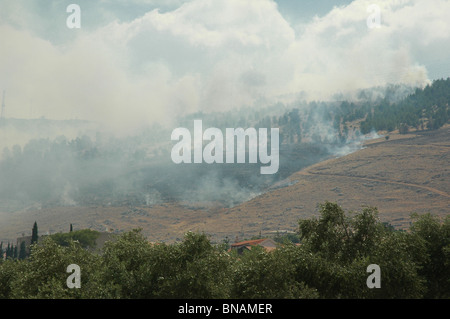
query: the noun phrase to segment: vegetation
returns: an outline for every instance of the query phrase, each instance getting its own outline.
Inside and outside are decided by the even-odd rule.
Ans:
[[[25,259],[10,258],[0,263],[0,298],[230,298],[450,298],[450,216],[442,221],[431,215],[414,215],[409,231],[398,231],[379,221],[376,207],[365,207],[359,212],[346,212],[335,203],[326,202],[320,205],[320,218],[299,220],[298,235],[286,237],[276,250],[270,252],[258,247],[239,256],[235,251],[228,251],[226,244],[215,245],[210,242],[206,234],[187,233],[182,243],[174,244],[150,244],[139,229],[127,232],[108,242],[100,253],[94,253],[83,248],[81,241],[74,241],[76,230],[62,240],[60,236],[46,236],[31,247],[31,255]],[[81,270],[81,288],[69,289],[65,283],[69,275],[66,271],[69,264],[78,264]],[[381,288],[367,288],[367,266],[375,263],[381,268]],[[300,239],[300,244],[291,243],[287,238]],[[85,235],[90,232],[78,232]]]
[[[369,112],[367,112],[366,117],[360,124],[361,131],[364,135],[372,130],[381,131],[379,130],[392,131],[399,128],[399,134],[404,134],[408,132],[410,127],[420,130],[434,130],[441,127],[450,120],[450,109],[449,105],[450,99],[450,77],[445,80],[436,80],[431,84],[422,89],[416,89],[414,93],[396,103],[391,103],[385,99],[369,108]]]
[[[208,200],[219,202],[228,207],[244,201],[272,184],[285,178],[305,167],[348,149],[348,145],[361,143],[361,135],[375,131],[393,131],[398,129],[400,133],[408,133],[414,129],[425,130],[435,130],[449,122],[450,80],[446,80],[437,80],[424,88],[417,89],[392,86],[364,90],[356,97],[338,97],[332,102],[321,101],[280,103],[265,107],[261,105],[225,112],[192,113],[175,120],[176,126],[191,128],[194,119],[202,119],[204,127],[216,127],[223,130],[230,127],[279,128],[280,140],[280,171],[272,176],[259,176],[260,164],[233,165],[213,165],[214,173],[210,165],[176,166],[169,159],[172,145],[170,138],[173,127],[166,127],[155,124],[126,137],[114,137],[102,132],[70,138],[63,136],[51,138],[31,138],[26,144],[7,147],[0,151],[0,202],[11,211],[23,208],[38,202],[45,207],[52,206],[86,206],[93,205],[132,206],[150,206],[167,201],[188,199],[193,202]],[[26,131],[28,127],[42,127],[72,124],[40,120],[8,120],[19,132]],[[195,191],[192,191],[192,180],[197,180]]]
[[[320,217],[299,221],[297,234],[277,234],[274,239],[279,245],[277,249],[270,252],[258,247],[241,255],[228,250],[228,242],[218,245],[212,244],[205,234],[187,233],[181,244],[150,244],[139,230],[130,231],[105,244],[101,251],[92,251],[99,233],[91,230],[74,230],[71,225],[70,232],[39,237],[37,223],[33,225],[30,254],[23,241],[17,246],[0,244],[0,298],[272,298],[450,298],[450,215],[443,220],[429,214],[413,216],[409,231],[399,231],[379,220],[377,208],[365,207],[359,212],[346,212],[335,203],[326,202],[320,205]],[[144,151],[142,142],[157,141],[171,134],[158,128],[153,131],[124,140],[103,141],[100,135],[94,140],[86,136],[69,141],[64,136],[53,140],[32,140],[23,147],[4,148],[0,166],[0,188],[0,199],[19,203],[36,202],[60,205],[90,204],[151,205],[164,199],[171,187],[148,190],[149,180],[164,180],[168,167],[155,165],[145,171],[137,169],[154,157],[167,159],[168,150],[155,148],[150,156]],[[422,89],[398,96],[402,88],[388,88],[379,99],[376,92],[362,91],[358,101],[323,102],[286,106],[281,104],[267,110],[231,113],[193,114],[184,118],[180,125],[190,125],[193,119],[201,117],[208,127],[279,127],[281,143],[296,159],[294,146],[329,144],[339,145],[372,131],[395,131],[405,134],[412,130],[436,130],[450,121],[450,78],[436,81]],[[81,270],[81,289],[71,289],[66,286],[67,265],[77,264]],[[369,275],[367,266],[377,264],[381,270],[381,288],[368,288],[366,282]],[[312,162],[327,154],[317,145],[313,152],[304,152],[316,157]],[[284,174],[300,169],[287,157]],[[190,182],[198,172],[194,170],[182,180]],[[181,189],[190,188],[180,184],[179,178],[174,179]],[[245,176],[241,168],[235,174]]]
[[[33,226],[32,231],[31,244],[34,244],[38,242],[38,229],[36,221]]]
[[[96,231],[88,229],[73,231],[71,227],[71,231],[68,233],[56,233],[49,236],[59,245],[64,246],[69,246],[72,241],[76,241],[80,244],[82,248],[91,248],[95,246],[95,242],[98,237],[100,233]]]

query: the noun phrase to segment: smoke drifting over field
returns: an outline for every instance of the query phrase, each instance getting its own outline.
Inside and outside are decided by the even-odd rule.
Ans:
[[[286,178],[295,171],[331,156],[341,156],[359,149],[365,137],[353,130],[345,138],[339,135],[339,130],[327,112],[336,108],[335,103],[300,105],[295,108],[278,104],[259,113],[251,111],[203,114],[205,127],[225,128],[237,123],[244,127],[280,127],[279,171],[273,175],[260,175],[261,163],[221,164],[174,164],[171,159],[171,150],[176,142],[170,140],[171,131],[166,126],[154,125],[128,136],[115,135],[107,130],[102,131],[93,122],[77,121],[21,120],[4,119],[0,128],[1,136],[11,136],[20,131],[24,139],[3,148],[0,161],[0,201],[2,210],[12,210],[36,204],[55,206],[93,205],[116,206],[150,206],[172,201],[193,203],[214,203],[226,206],[231,206],[250,199],[267,190],[274,183]],[[193,114],[180,120],[178,124],[192,130],[193,120],[201,114]]]
[[[80,0],[82,22],[81,29],[69,29],[66,25],[67,11],[65,2],[36,3],[24,0],[14,1],[0,0],[0,88],[7,92],[5,118],[0,127],[0,209],[22,207],[35,203],[61,205],[153,205],[167,200],[216,201],[229,205],[251,198],[276,181],[305,166],[329,156],[342,155],[358,148],[362,137],[352,130],[343,138],[339,127],[322,107],[310,107],[312,101],[329,101],[327,107],[339,106],[341,101],[372,101],[386,97],[396,100],[411,92],[411,88],[422,87],[433,79],[449,72],[450,24],[447,15],[448,1],[383,1],[379,3],[382,24],[378,29],[367,28],[368,6],[373,2],[366,0],[349,1],[340,7],[320,7],[320,15],[301,16],[292,11],[286,18],[286,1],[259,0],[255,1],[225,0],[159,1],[129,2]],[[280,172],[274,176],[259,176],[260,165],[175,165],[170,160],[170,133],[176,127],[190,125],[194,119],[206,120],[215,116],[206,127],[279,127],[283,138],[280,153]],[[388,83],[400,85],[395,90],[385,91]],[[303,11],[299,0],[296,10]]]

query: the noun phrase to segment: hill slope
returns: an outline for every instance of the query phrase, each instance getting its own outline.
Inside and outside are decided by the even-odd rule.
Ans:
[[[298,219],[314,216],[317,211],[317,204],[327,200],[338,203],[346,210],[357,210],[366,205],[378,207],[380,218],[398,228],[408,228],[411,213],[431,213],[442,216],[450,213],[450,124],[440,129],[435,131],[419,132],[403,135],[391,134],[389,141],[382,138],[368,142],[364,149],[343,157],[326,160],[295,173],[284,181],[272,186],[267,192],[232,208],[225,208],[211,204],[166,203],[149,207],[111,207],[103,206],[81,207],[30,207],[24,210],[0,214],[0,233],[4,242],[29,233],[34,222],[38,222],[40,233],[51,232],[68,231],[70,222],[76,229],[89,228],[103,231],[107,229],[119,232],[139,227],[143,228],[143,233],[152,241],[174,241],[182,238],[186,231],[203,231],[210,234],[213,240],[221,241],[226,237],[233,241],[236,237],[247,238],[261,234],[266,236],[273,232],[284,230],[295,231]]]
[[[295,229],[298,218],[308,218],[315,214],[317,205],[326,200],[339,203],[345,210],[358,210],[364,205],[378,207],[380,218],[398,228],[408,228],[411,213],[431,213],[442,216],[450,213],[450,125],[439,130],[406,135],[393,135],[387,142],[383,138],[370,142],[366,148],[341,158],[328,160],[309,167],[292,175],[287,182],[292,185],[273,190],[230,210],[229,216],[241,216],[241,223],[252,232],[282,229]],[[249,227],[252,220],[258,221],[258,225]]]

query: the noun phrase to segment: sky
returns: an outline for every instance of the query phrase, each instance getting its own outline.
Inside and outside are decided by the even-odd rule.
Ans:
[[[0,90],[5,90],[7,118],[83,119],[101,122],[118,129],[126,129],[157,122],[170,124],[176,116],[199,111],[205,112],[230,110],[298,99],[309,100],[327,100],[340,93],[389,84],[424,86],[433,80],[450,76],[450,18],[450,2],[446,0],[335,1],[255,0],[98,0],[43,1],[31,0],[0,0]],[[72,2],[80,7],[80,28],[69,28],[66,22],[72,13],[65,10]],[[368,19],[377,13],[369,9],[372,4],[379,9],[379,27],[369,27]]]

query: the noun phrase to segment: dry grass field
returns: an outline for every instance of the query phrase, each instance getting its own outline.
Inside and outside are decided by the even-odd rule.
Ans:
[[[380,219],[402,229],[409,227],[411,213],[432,213],[442,217],[450,213],[450,124],[436,131],[426,132],[414,132],[406,135],[390,134],[389,141],[384,138],[369,141],[362,150],[343,157],[326,160],[295,173],[283,182],[276,185],[260,196],[232,208],[225,208],[209,204],[199,203],[195,206],[181,203],[168,203],[151,207],[54,207],[48,208],[32,207],[16,212],[0,213],[0,238],[3,242],[12,241],[23,234],[29,235],[33,224],[36,220],[41,234],[68,231],[71,222],[75,229],[89,228],[103,231],[107,230],[120,233],[135,228],[141,228],[150,241],[160,241],[173,242],[181,239],[186,231],[200,231],[210,234],[213,241],[220,241],[227,237],[232,241],[260,235],[265,236],[272,235],[278,231],[295,231],[299,219],[317,216],[317,205],[327,200],[338,203],[346,210],[357,211],[363,206],[374,206],[378,208]]]

